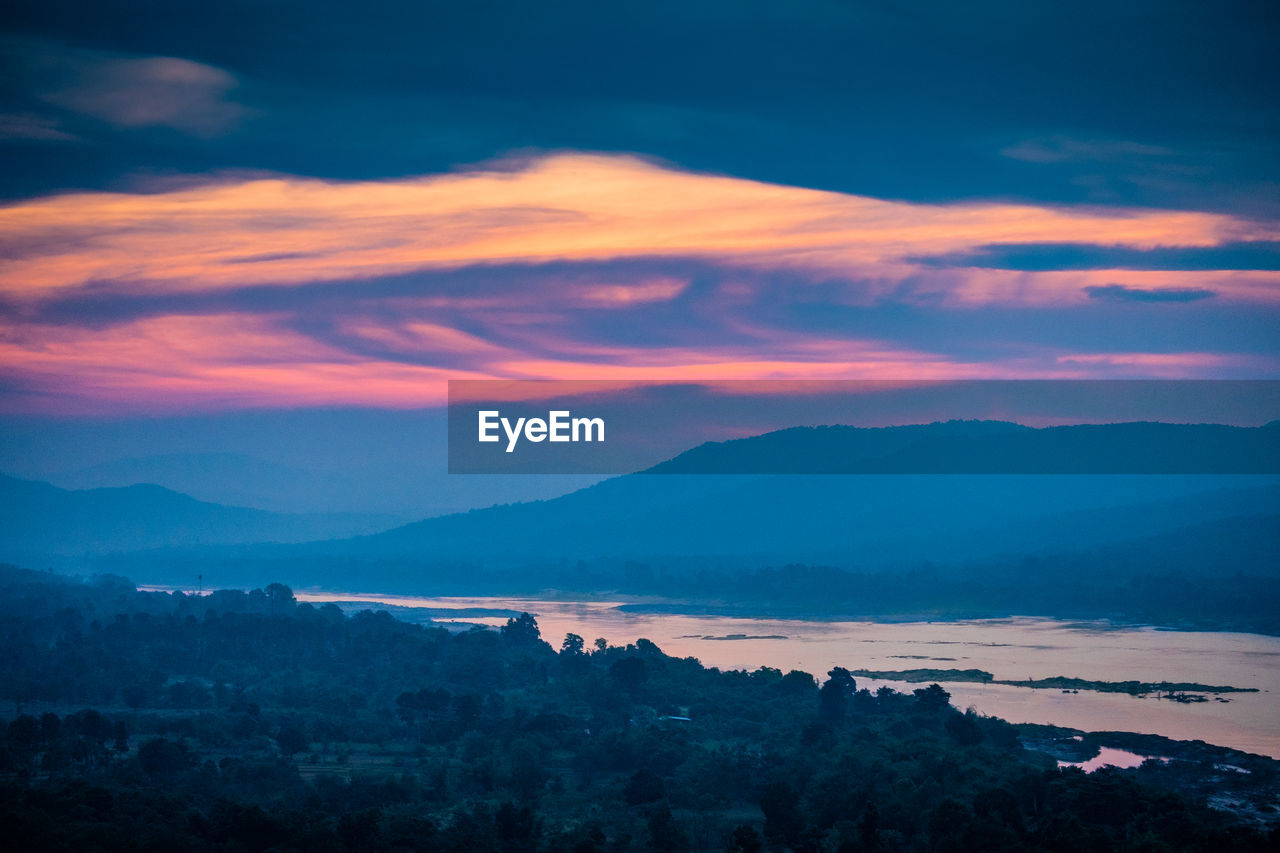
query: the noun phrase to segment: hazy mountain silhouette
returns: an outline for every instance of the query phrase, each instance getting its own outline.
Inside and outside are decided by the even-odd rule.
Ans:
[[[925,559],[952,560],[1004,552],[1084,547],[1160,533],[1204,521],[1280,510],[1280,480],[1273,476],[1186,474],[861,474],[840,476],[812,473],[717,475],[651,472],[770,471],[1037,470],[1058,459],[1063,470],[1157,470],[1171,454],[1189,455],[1188,470],[1253,471],[1261,459],[1275,458],[1279,428],[1248,429],[1207,425],[1131,424],[1033,429],[1010,423],[973,421],[875,429],[848,427],[794,428],[736,441],[704,444],[644,473],[615,478],[553,500],[496,507],[422,521],[369,537],[325,545],[328,552],[367,556],[418,556],[444,559],[642,557],[668,555],[835,561],[842,564],[889,565]]]
[[[648,470],[653,473],[1048,473],[1075,474],[1112,473],[1280,473],[1280,426],[1273,422],[1257,429],[1213,424],[1179,424],[1143,422],[1032,428],[1002,421],[953,421],[938,423],[881,428],[843,426],[799,427],[736,440],[704,443]]]
[[[1266,536],[1254,535],[1258,517],[1280,515],[1280,476],[1177,474],[782,474],[708,475],[647,473],[617,477],[555,499],[507,505],[432,518],[371,535],[296,544],[240,544],[269,541],[291,543],[305,537],[298,518],[205,504],[160,489],[70,493],[42,486],[54,512],[26,511],[33,521],[9,520],[3,540],[16,546],[37,542],[61,552],[184,546],[181,560],[246,565],[258,574],[286,566],[294,582],[348,585],[378,576],[385,582],[446,563],[506,567],[583,560],[643,560],[730,569],[809,562],[867,570],[907,569],[927,561],[955,566],[1058,552],[1085,552],[1167,535],[1195,526],[1244,519],[1215,533],[1216,565],[1271,574],[1277,564]],[[807,470],[829,458],[833,470],[882,466],[913,452],[935,461],[962,444],[972,460],[992,457],[1004,446],[1015,465],[1025,465],[1035,453],[1110,454],[1115,460],[1136,459],[1145,471],[1159,452],[1193,452],[1215,464],[1240,463],[1248,452],[1271,453],[1279,429],[1139,424],[1037,430],[1001,422],[955,422],[874,430],[843,427],[785,430],[749,439],[702,446],[672,459],[663,470],[714,465],[776,469],[789,460]],[[1233,556],[1231,531],[1248,529],[1251,545]],[[157,569],[174,554],[152,554],[146,558]],[[313,538],[339,536],[331,524]]]
[[[1127,540],[1080,552],[1081,562],[1070,570],[1076,578],[1115,576],[1119,567],[1128,574],[1152,575],[1175,572],[1227,579],[1244,573],[1274,577],[1280,574],[1280,514],[1224,517],[1185,526],[1170,532]]]
[[[1255,478],[1172,476],[1163,477],[1040,475],[800,475],[704,477],[631,475],[545,502],[509,505],[422,521],[372,536],[293,549],[354,557],[491,560],[691,557],[726,558],[757,564],[805,560],[885,569],[924,560],[951,561],[1005,553],[1092,546],[1169,531],[1202,521],[1280,511],[1280,485],[1255,485]]]
[[[45,483],[0,475],[0,503],[6,510],[0,517],[0,547],[6,555],[49,555],[138,550],[163,546],[209,545],[250,542],[293,542],[370,532],[388,526],[388,519],[351,514],[283,514],[204,502],[157,485],[141,484],[118,488],[67,490]]]
[[[114,459],[46,478],[60,487],[77,490],[119,487],[123,484],[142,483],[158,485],[208,502],[285,512],[293,511],[291,497],[300,492],[321,496],[351,488],[350,484],[337,477],[264,460],[247,454],[222,452],[170,453]]]

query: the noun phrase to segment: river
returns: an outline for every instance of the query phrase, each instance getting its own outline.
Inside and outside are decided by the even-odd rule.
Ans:
[[[493,611],[528,611],[536,616],[544,639],[558,647],[568,631],[583,636],[589,645],[599,636],[618,646],[644,636],[672,655],[697,657],[706,666],[754,669],[761,666],[804,670],[821,677],[834,666],[877,671],[917,669],[982,669],[1003,680],[1069,676],[1104,681],[1184,682],[1254,688],[1260,692],[1224,694],[1228,702],[1178,703],[1164,699],[1082,691],[1076,693],[988,684],[945,683],[955,705],[1016,722],[1047,723],[1091,731],[1129,731],[1206,742],[1280,758],[1280,638],[1244,633],[1178,631],[1095,622],[1069,622],[1025,617],[943,622],[883,623],[787,620],[658,614],[620,610],[621,601],[571,601],[497,597],[433,598],[312,591],[296,593],[299,601],[346,602],[345,608],[387,607],[403,618],[431,615],[435,620],[501,625],[507,617]],[[923,685],[857,679],[859,688],[887,685],[905,692]]]

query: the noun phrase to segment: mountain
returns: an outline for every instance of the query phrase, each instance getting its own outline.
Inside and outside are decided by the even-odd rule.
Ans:
[[[1280,474],[1280,426],[1275,422],[1256,428],[1211,424],[1180,424],[1145,422],[1075,425],[1034,428],[1001,421],[952,421],[877,429],[846,426],[798,427],[730,441],[705,443],[651,468],[648,473],[731,473],[806,474],[810,473],[1105,474]]]
[[[445,453],[446,419],[441,410],[327,409],[249,410],[198,415],[64,418],[0,415],[0,471],[26,479],[47,482],[66,489],[117,487],[138,483],[156,484],[208,502],[288,513],[366,513],[396,516],[400,523],[512,501],[525,501],[556,497],[604,478],[590,475],[481,477],[450,477]]]
[[[251,507],[287,514],[370,514],[386,526],[470,508],[465,497],[429,487],[432,476],[438,481],[444,474],[427,473],[404,464],[380,469],[372,465],[346,465],[337,470],[316,470],[269,461],[249,454],[226,452],[170,453],[114,458],[71,471],[61,471],[33,479],[47,480],[66,489],[110,488],[133,483],[155,484],[211,503]],[[418,488],[405,490],[405,481],[416,474]]]
[[[810,561],[874,569],[893,568],[925,561],[952,562],[1006,553],[1090,546],[1163,532],[1206,520],[1280,511],[1280,485],[1256,485],[1255,478],[1168,476],[1151,479],[1121,475],[796,475],[716,477],[634,475],[618,478],[552,501],[504,506],[422,521],[372,536],[293,549],[310,553],[375,558],[414,557],[426,560],[660,559],[666,557],[695,557],[749,564]]]
[[[1063,470],[1158,470],[1180,454],[1190,470],[1271,470],[1280,429],[1158,424],[1124,424],[1036,429],[1000,422],[951,422],[877,429],[846,427],[796,428],[729,442],[705,444],[641,474],[619,477],[550,501],[508,505],[421,521],[377,535],[324,546],[327,554],[442,559],[653,558],[671,556],[748,559],[754,562],[820,560],[845,565],[888,567],[924,560],[953,561],[1002,553],[1091,546],[1166,532],[1187,524],[1280,510],[1280,480],[1273,476],[1241,474],[1027,474],[1009,473],[827,474],[791,472],[1038,470],[1055,461]],[[785,472],[707,476],[707,471]]]
[[[0,552],[5,560],[29,556],[61,555],[139,550],[165,546],[189,546],[252,542],[294,542],[365,533],[393,524],[385,518],[347,514],[284,514],[204,502],[157,485],[141,484],[120,488],[66,490],[47,483],[0,475],[0,503],[6,510],[0,517]]]
[[[117,487],[123,484],[142,483],[158,485],[212,503],[259,508],[277,512],[294,512],[295,495],[306,494],[320,500],[351,486],[340,478],[307,471],[240,453],[220,452],[168,453],[112,459],[46,478],[60,487],[79,490]]]
[[[249,583],[269,577],[307,586],[427,591],[446,576],[466,586],[502,576],[537,586],[566,586],[580,561],[615,574],[643,564],[668,572],[733,572],[805,562],[876,573],[911,570],[931,562],[958,576],[984,565],[1016,565],[1028,555],[1097,554],[1088,565],[1105,574],[1155,564],[1143,554],[1160,554],[1168,565],[1224,576],[1233,572],[1274,575],[1280,560],[1260,518],[1280,517],[1280,476],[1233,474],[759,474],[725,475],[644,473],[617,477],[551,500],[504,505],[428,519],[370,535],[301,543],[257,516],[236,520],[233,531],[197,527],[176,514],[149,517],[147,534],[118,530],[108,546],[136,551],[149,547],[182,546],[96,565],[151,582],[212,573]],[[864,431],[850,427],[790,430],[712,447],[723,461],[729,453],[777,462],[780,453],[814,461],[826,452],[842,466],[854,459],[885,461],[908,452],[935,453],[949,442],[966,441],[985,449],[1007,442],[1013,459],[1056,442],[1060,449],[1114,446],[1112,452],[1142,454],[1163,431],[1166,450],[1186,438],[1218,437],[1236,457],[1260,435],[1276,436],[1275,428],[1238,431],[1123,424],[1082,431],[1031,428],[993,422],[954,423]],[[691,462],[682,454],[665,471]],[[59,528],[54,523],[42,535],[48,541]]]

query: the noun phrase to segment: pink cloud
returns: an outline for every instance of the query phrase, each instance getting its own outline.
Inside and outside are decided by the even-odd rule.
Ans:
[[[0,208],[0,299],[9,304],[9,320],[0,322],[0,375],[10,389],[0,406],[15,410],[102,411],[329,405],[425,406],[444,402],[446,378],[624,380],[1070,378],[1109,376],[1206,376],[1226,372],[1277,373],[1274,358],[1227,351],[1073,353],[1028,339],[995,354],[958,354],[894,340],[890,333],[798,330],[775,316],[774,305],[863,306],[889,301],[968,311],[986,306],[1014,309],[1089,308],[1088,287],[1213,290],[1215,306],[1237,302],[1271,311],[1280,299],[1280,273],[1272,271],[1017,270],[928,266],[908,259],[953,254],[988,244],[1076,242],[1143,248],[1163,246],[1207,247],[1233,241],[1277,238],[1274,228],[1219,213],[993,204],[920,205],[684,172],[623,156],[565,154],[430,178],[375,182],[332,182],[282,176],[189,184],[147,193],[82,193],[18,202]],[[65,299],[211,298],[250,285],[298,289],[272,305],[303,304],[308,288],[330,300],[303,318],[286,309],[183,311],[92,325],[29,319]],[[221,80],[190,68],[151,65],[146,72],[192,82]],[[410,274],[470,270],[436,292]],[[680,271],[682,264],[718,272],[709,286]],[[387,295],[380,295],[378,277],[409,276]]]
[[[1277,239],[1280,231],[1223,214],[1132,209],[1106,210],[992,203],[932,205],[892,201],[678,171],[626,156],[563,154],[530,161],[513,170],[480,169],[436,177],[376,182],[333,182],[287,177],[232,181],[147,194],[79,193],[17,203],[0,208],[0,237],[8,244],[48,247],[0,262],[0,292],[13,299],[37,300],[86,286],[143,293],[208,291],[252,285],[308,283],[497,264],[649,258],[693,258],[754,269],[802,270],[863,281],[863,298],[879,298],[922,269],[906,258],[952,253],[991,243],[1084,242],[1144,249],[1162,246],[1204,247],[1245,239]],[[1038,301],[1080,297],[1075,286],[1063,291],[1052,277],[1023,274],[1035,287],[994,288],[990,270],[959,272],[952,289],[960,300]],[[672,286],[649,283],[648,290],[606,282],[582,296],[605,304],[661,298]],[[1268,287],[1248,289],[1250,296],[1274,296],[1280,273],[1256,273]]]
[[[116,413],[122,406],[154,411],[330,405],[421,406],[441,404],[447,378],[488,378],[484,373],[444,369],[355,356],[279,327],[269,316],[217,315],[209,316],[169,316],[134,322],[100,331],[44,325],[0,328],[0,373],[23,389],[5,396],[5,410]]]

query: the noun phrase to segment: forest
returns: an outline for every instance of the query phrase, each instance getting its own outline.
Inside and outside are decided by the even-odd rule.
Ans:
[[[1211,808],[1187,778],[1210,779],[1215,758],[1170,769],[1060,770],[1049,741],[1026,728],[957,708],[937,683],[907,692],[861,690],[851,672],[722,671],[668,655],[643,638],[622,646],[570,634],[556,648],[544,640],[534,617],[523,613],[498,629],[406,623],[384,612],[345,613],[335,605],[301,604],[284,584],[195,595],[141,591],[121,576],[74,578],[8,566],[0,568],[0,698],[5,704],[0,751],[0,829],[9,849],[88,851],[748,851],[1272,851],[1280,839],[1274,821]],[[1275,790],[1279,764],[1267,758],[1241,757],[1248,772],[1213,787]]]

